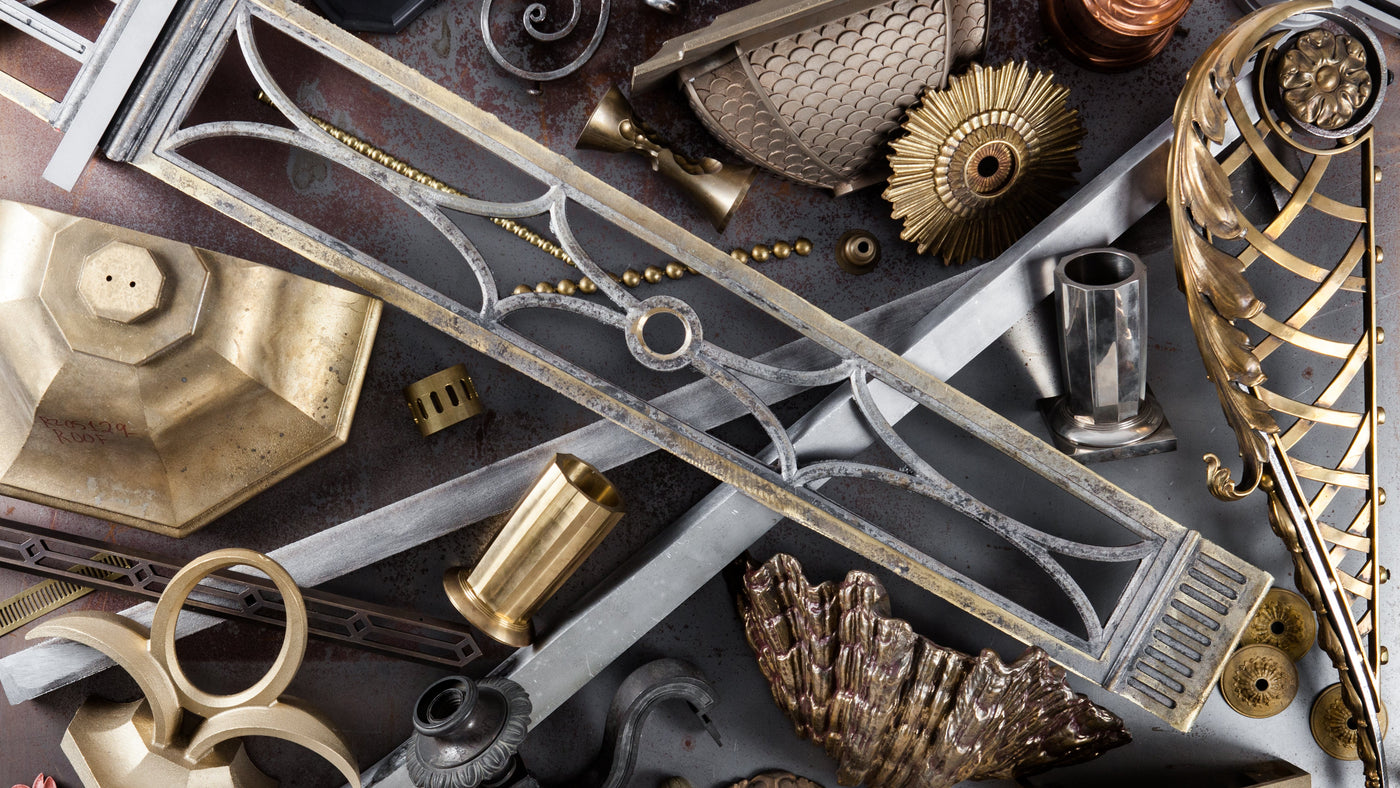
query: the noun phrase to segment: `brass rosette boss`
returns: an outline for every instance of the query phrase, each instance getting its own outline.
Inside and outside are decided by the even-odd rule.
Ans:
[[[572,455],[557,453],[510,514],[507,523],[473,569],[451,568],[444,577],[444,586],[452,604],[471,623],[496,640],[517,647],[528,645],[533,639],[532,615],[574,572],[624,515],[622,496],[596,468]]]
[[[1278,714],[1287,708],[1296,696],[1299,683],[1298,673],[1288,654],[1273,646],[1264,644],[1242,646],[1226,661],[1220,681],[1221,693],[1232,709],[1244,716],[1254,718],[1267,718]]]
[[[1357,745],[1357,726],[1355,718],[1347,703],[1340,683],[1334,683],[1323,690],[1315,700],[1310,712],[1310,729],[1315,742],[1329,756],[1338,760],[1353,761],[1359,760]],[[1380,725],[1383,737],[1388,728],[1388,714],[1383,704],[1380,709]]]
[[[1240,639],[1240,645],[1266,644],[1278,648],[1287,654],[1292,661],[1297,662],[1311,649],[1317,635],[1317,619],[1310,606],[1300,594],[1284,588],[1275,587],[1268,592]]]
[[[883,195],[892,205],[892,218],[904,220],[900,238],[917,243],[919,253],[939,253],[945,264],[962,263],[973,257],[992,259],[1056,208],[1060,191],[1074,185],[1078,165],[1076,153],[1086,132],[1075,111],[1067,106],[1068,89],[1054,82],[1049,71],[1032,72],[1028,64],[1011,62],[990,69],[974,64],[966,75],[951,78],[947,89],[926,91],[920,104],[910,111],[903,125],[904,135],[893,141],[888,186]]]

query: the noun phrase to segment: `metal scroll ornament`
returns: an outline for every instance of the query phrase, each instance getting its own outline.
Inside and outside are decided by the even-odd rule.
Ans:
[[[562,66],[537,70],[511,62],[501,50],[493,36],[491,17],[494,0],[483,0],[480,6],[479,19],[484,44],[488,53],[501,68],[518,77],[536,83],[555,80],[572,74],[587,63],[598,49],[606,32],[610,8],[610,0],[598,0],[597,20],[592,33],[578,55]],[[540,2],[531,2],[525,9],[520,22],[525,33],[540,44],[551,44],[572,37],[583,16],[583,0],[569,0],[570,18],[554,30],[540,28],[542,24],[547,25],[559,21],[550,18],[550,7]]]
[[[1007,666],[989,649],[976,658],[938,646],[915,633],[907,622],[891,617],[887,592],[870,573],[851,571],[841,583],[808,584],[796,559],[782,553],[746,573],[738,603],[747,638],[772,689],[774,699],[793,722],[799,735],[823,745],[838,762],[838,784],[886,788],[951,786],[967,779],[1011,779],[1094,758],[1131,740],[1119,717],[1067,688],[1063,670],[1053,665],[1042,650],[1032,647],[1016,662]]]
[[[831,189],[838,195],[876,183],[885,176],[880,162],[883,146],[925,86],[942,87],[952,69],[980,56],[985,43],[987,10],[985,0],[895,0],[879,2],[761,0],[717,17],[710,26],[666,42],[657,54],[633,70],[633,92],[643,91],[676,72],[693,109],[709,131],[750,162],[802,184]]]
[[[1068,89],[1054,82],[1052,73],[1031,70],[1026,63],[1008,63],[988,69],[974,64],[966,75],[951,78],[946,89],[928,91],[902,124],[905,134],[892,143],[889,183],[883,197],[893,205],[892,216],[904,222],[901,238],[917,243],[919,252],[940,254],[945,264],[962,263],[973,256],[988,259],[997,256],[1058,206],[1058,194],[1075,183],[1073,174],[1079,170],[1076,154],[1085,133],[1077,112],[1066,105]]]
[[[254,735],[281,738],[311,750],[333,764],[355,788],[361,786],[356,761],[337,733],[316,712],[282,696],[299,669],[307,641],[307,606],[291,576],[272,559],[246,549],[223,549],[195,559],[171,579],[148,628],[111,612],[75,613],[41,624],[29,632],[27,639],[59,637],[93,647],[108,655],[128,672],[142,691],[144,699],[119,705],[90,699],[81,707],[65,733],[61,746],[87,788],[148,788],[152,786],[201,786],[205,788],[266,788],[277,784],[255,768],[244,751],[240,737]],[[266,574],[278,586],[286,612],[286,634],[272,669],[254,685],[236,694],[216,695],[197,688],[182,671],[175,648],[175,630],[181,607],[203,578],[222,568],[246,565]],[[203,719],[196,725],[187,725],[186,714]]]
[[[1368,787],[1386,784],[1380,722],[1379,668],[1386,656],[1377,639],[1378,590],[1389,574],[1378,562],[1378,514],[1385,497],[1377,485],[1376,425],[1384,418],[1376,403],[1376,350],[1383,336],[1375,324],[1374,273],[1382,253],[1374,243],[1374,132],[1369,124],[1383,95],[1385,64],[1374,35],[1357,21],[1321,2],[1290,2],[1251,13],[1219,38],[1193,67],[1175,112],[1168,185],[1177,269],[1207,373],[1216,388],[1226,419],[1235,432],[1245,468],[1238,481],[1215,455],[1207,455],[1210,491],[1223,500],[1238,500],[1261,486],[1268,494],[1271,525],[1293,556],[1297,584],[1319,617],[1319,643],[1338,670],[1345,700],[1356,718],[1358,745]],[[1316,44],[1313,33],[1274,29],[1286,21],[1292,29],[1313,19],[1330,23],[1364,48],[1371,92],[1335,129],[1304,136],[1310,122],[1292,115],[1300,103],[1288,97],[1291,77],[1285,72],[1282,91],[1268,79],[1279,63],[1295,63]],[[1263,227],[1254,226],[1235,203],[1228,172],[1254,158],[1289,196],[1276,218]],[[1304,211],[1321,211],[1334,228],[1343,223],[1352,240],[1337,262],[1318,264],[1291,253],[1279,240]],[[1263,363],[1281,348],[1337,370],[1311,401],[1300,401],[1269,387]],[[1245,275],[1248,269],[1263,269],[1276,278],[1288,276],[1308,295],[1293,311],[1270,314]],[[1354,200],[1342,201],[1318,190],[1330,168],[1349,164],[1360,169],[1360,189]],[[1312,160],[1299,176],[1280,162],[1265,139],[1271,134]],[[1207,146],[1220,140],[1232,120],[1244,142],[1222,165]],[[1316,317],[1347,308],[1355,314],[1354,329],[1340,339]],[[1236,78],[1256,56],[1254,93],[1242,89]],[[1337,87],[1345,80],[1345,68],[1315,81]],[[1275,99],[1273,104],[1252,108],[1253,95]],[[1303,460],[1322,457],[1331,446],[1331,466]],[[1215,241],[1231,241],[1239,252],[1224,251]],[[1263,338],[1252,342],[1244,327]]]

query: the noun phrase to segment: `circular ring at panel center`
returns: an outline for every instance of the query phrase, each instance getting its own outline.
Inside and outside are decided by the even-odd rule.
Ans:
[[[628,315],[629,324],[626,336],[627,346],[637,360],[650,368],[662,371],[673,371],[689,365],[695,349],[701,344],[702,334],[700,322],[694,310],[686,303],[670,296],[656,296],[639,303]]]

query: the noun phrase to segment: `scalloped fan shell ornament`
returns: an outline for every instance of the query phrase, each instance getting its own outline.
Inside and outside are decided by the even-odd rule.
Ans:
[[[746,635],[779,706],[793,722],[798,734],[822,745],[837,762],[840,785],[864,784],[870,788],[939,788],[970,779],[1010,779],[1089,760],[1132,740],[1119,717],[1067,688],[1064,671],[1051,663],[1045,651],[1032,647],[1009,666],[989,649],[974,657],[939,646],[914,632],[907,622],[891,617],[886,591],[870,573],[851,571],[843,581],[809,585],[796,558],[781,553],[746,573],[738,603]]]

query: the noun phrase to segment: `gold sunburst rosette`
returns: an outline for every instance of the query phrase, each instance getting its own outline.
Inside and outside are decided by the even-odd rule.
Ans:
[[[945,264],[962,263],[972,257],[994,258],[1056,208],[1060,192],[1073,185],[1079,168],[1076,155],[1085,133],[1077,112],[1067,106],[1068,89],[1055,82],[1050,71],[1032,71],[1027,63],[1010,62],[992,68],[975,65],[963,76],[950,78],[947,89],[927,91],[903,123],[904,135],[892,142],[891,171],[883,197],[893,205],[892,218],[904,220],[901,238],[917,243],[919,252],[940,254]]]

